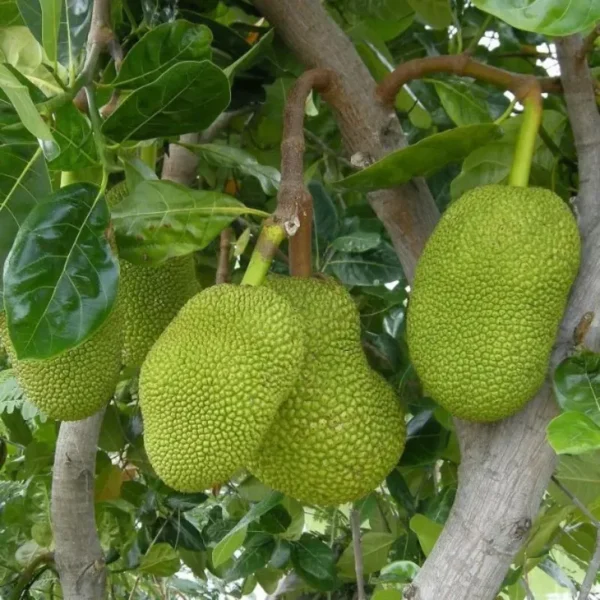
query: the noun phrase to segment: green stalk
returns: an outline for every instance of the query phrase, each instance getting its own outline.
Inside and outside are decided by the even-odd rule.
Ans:
[[[264,223],[246,271],[242,280],[242,285],[251,285],[258,286],[263,282],[268,272],[276,251],[279,246],[285,238],[285,231],[282,226],[276,223],[271,219],[267,219]]]
[[[154,172],[156,168],[157,150],[157,146],[156,142],[149,143],[151,144],[141,146],[140,151],[140,159]]]
[[[503,114],[494,121],[494,124],[499,125],[503,122],[509,117],[510,117],[517,101],[515,97],[509,104],[507,108],[503,113]]]
[[[542,108],[541,95],[539,86],[535,86],[525,97],[523,101],[524,108],[523,117],[523,122],[517,140],[510,174],[508,183],[512,186],[523,187],[527,187],[529,182],[529,178],[535,147],[536,140],[541,122],[542,114]]]

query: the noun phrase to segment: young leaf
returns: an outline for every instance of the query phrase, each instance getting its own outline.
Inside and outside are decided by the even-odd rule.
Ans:
[[[168,577],[174,574],[179,570],[180,564],[180,560],[176,551],[169,544],[163,543],[153,544],[148,553],[142,557],[138,570],[139,572],[162,577]]]
[[[197,190],[168,181],[144,181],[135,187],[132,193],[114,208],[112,215],[121,257],[131,262],[141,264],[158,264],[171,257],[183,255],[205,247],[240,214],[268,215],[260,211],[248,208],[232,197],[218,192]]]
[[[459,126],[464,126],[475,125],[481,123],[490,122],[491,118],[484,100],[478,96],[472,85],[465,84],[464,82],[458,82],[443,80],[432,80],[445,111],[455,124]]]
[[[60,189],[32,210],[19,231],[5,265],[4,277],[5,305],[10,336],[18,358],[49,358],[81,343],[100,327],[112,309],[116,296],[119,272],[117,259],[106,236],[110,217],[107,205],[98,188],[90,184],[74,184]]]
[[[297,574],[314,588],[320,591],[331,591],[339,584],[335,572],[335,559],[332,551],[330,547],[316,537],[305,532],[298,541],[292,543],[291,556],[291,560],[294,568]]]
[[[460,127],[432,135],[410,146],[393,152],[362,170],[332,184],[341,190],[356,190],[366,192],[402,184],[417,176],[429,176],[448,164],[460,161],[478,147],[488,143],[492,138],[501,136],[501,128],[494,124],[479,124]]]
[[[229,83],[225,74],[210,61],[195,62],[185,61],[173,65],[153,82],[138,89],[128,96],[104,122],[102,126],[102,132],[114,141],[141,140],[172,136],[204,129],[227,107],[230,101]]]
[[[3,276],[4,264],[19,229],[32,208],[42,199],[51,192],[51,185],[47,167],[40,149],[36,150],[35,146],[19,145],[0,147],[0,163],[3,167],[0,171],[0,230],[2,234],[0,238],[0,306],[2,306],[4,293]]]
[[[433,521],[421,514],[416,514],[411,519],[409,525],[411,530],[417,534],[422,550],[427,557],[432,550],[444,526]]]
[[[568,411],[554,418],[547,426],[547,434],[548,442],[557,454],[570,454],[574,455],[600,449],[600,427],[591,419],[584,414],[573,411]]]
[[[117,77],[109,84],[117,88],[135,89],[148,84],[155,80],[163,73],[178,62],[210,60],[212,35],[209,29],[203,25],[197,25],[184,20],[178,20],[170,23],[164,23],[149,31],[133,46],[124,59]]]
[[[365,574],[369,574],[378,571],[387,564],[388,556],[390,548],[396,538],[394,534],[383,532],[366,532],[361,537],[361,544],[363,559],[363,569]],[[345,578],[352,579],[356,579],[354,547],[351,543],[344,551],[337,564],[337,569],[340,575]]]

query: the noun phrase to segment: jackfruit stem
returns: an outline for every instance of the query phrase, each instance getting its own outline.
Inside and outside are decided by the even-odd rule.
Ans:
[[[510,186],[527,187],[529,183],[529,178],[533,157],[535,150],[535,145],[542,118],[542,110],[541,89],[539,85],[536,81],[532,81],[530,89],[524,96],[522,101],[524,106],[523,120],[516,143],[514,155],[508,182]]]
[[[140,151],[140,158],[151,170],[155,171],[156,167],[157,151],[157,146],[155,141],[150,144],[141,146]]]
[[[264,223],[247,268],[241,283],[243,285],[252,285],[256,286],[261,285],[265,278],[278,248],[286,236],[285,230],[279,223],[272,219],[267,219]]]

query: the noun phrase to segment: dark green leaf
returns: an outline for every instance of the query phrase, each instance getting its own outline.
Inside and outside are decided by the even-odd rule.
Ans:
[[[166,496],[164,500],[165,505],[172,509],[182,511],[187,511],[196,508],[207,500],[208,496],[203,493],[184,493],[173,491]]]
[[[284,539],[278,539],[274,550],[269,562],[269,567],[276,569],[283,569],[287,564],[290,558],[291,552],[291,547],[290,542]]]
[[[364,533],[361,537],[361,545],[363,561],[363,569],[365,574],[369,574],[380,570],[388,561],[388,556],[390,548],[396,538],[394,534],[383,532],[371,532]],[[339,574],[345,578],[356,579],[355,566],[355,557],[353,544],[349,544],[344,551],[336,565]]]
[[[142,557],[138,570],[139,572],[162,577],[168,577],[174,574],[179,570],[180,564],[180,560],[178,554],[169,544],[162,543],[152,545],[148,553]]]
[[[403,466],[414,466],[430,464],[436,461],[448,443],[449,433],[434,417],[432,411],[423,411],[414,417],[409,421],[407,434],[407,441],[404,452],[399,463]]]
[[[452,11],[449,0],[407,0],[410,5],[415,11],[417,15],[425,24],[430,26],[435,29],[444,29],[451,25],[453,21]]]
[[[501,128],[494,124],[480,124],[456,128],[432,135],[410,146],[393,152],[362,170],[332,184],[340,189],[349,190],[370,191],[402,184],[417,176],[428,176],[450,163],[461,161],[478,147],[488,143],[492,139],[501,135]]]
[[[207,246],[226,227],[239,215],[248,214],[267,216],[267,213],[248,208],[232,197],[218,192],[196,190],[168,181],[145,181],[136,186],[135,190],[113,210],[113,222],[121,256],[131,262],[141,264],[158,264],[174,256],[184,255]]]
[[[194,24],[184,20],[178,20],[173,22],[162,24],[146,33],[131,49],[127,54],[116,77],[110,84],[118,88],[134,89],[150,83],[155,80],[168,69],[178,62],[210,60],[212,35],[207,26]]]
[[[283,506],[277,505],[260,517],[259,522],[260,526],[267,532],[273,534],[277,534],[285,532],[290,525],[292,520],[290,515]]]
[[[245,547],[244,552],[236,559],[232,568],[228,570],[225,578],[231,581],[249,576],[257,570],[266,566],[272,554],[275,547],[275,540],[271,535],[260,533],[253,537]]]
[[[0,171],[0,230],[2,234],[0,238],[0,307],[3,303],[3,271],[4,263],[19,229],[32,208],[47,195],[51,192],[51,185],[46,165],[40,150],[32,146],[0,146],[0,163],[2,167]]]
[[[173,136],[204,129],[227,107],[230,101],[229,83],[225,74],[217,67],[209,61],[194,62],[186,61],[173,65],[153,82],[136,90],[123,101],[119,106],[103,123],[102,130],[104,134],[118,142],[130,140],[143,140],[160,137]]]
[[[153,539],[159,542],[165,542],[169,544],[174,548],[184,548],[191,551],[202,551],[206,549],[205,543],[201,533],[182,513],[178,513],[166,519],[160,518],[156,520],[153,526]]]
[[[491,122],[491,118],[484,100],[476,92],[473,88],[473,84],[469,85],[463,82],[458,82],[442,80],[433,81],[445,111],[458,127],[474,125],[481,123]]]
[[[20,14],[16,0],[5,0],[4,2],[0,2],[0,22],[6,27],[11,27],[23,25],[24,23]]]
[[[600,20],[600,5],[594,0],[580,0],[576,2],[568,0],[474,0],[474,5],[480,9],[495,16],[516,28],[552,36],[564,36],[582,31],[591,27]]]
[[[313,217],[315,236],[319,239],[330,241],[335,238],[339,229],[338,217],[336,208],[332,198],[328,193],[323,184],[317,181],[310,181],[307,187],[313,198],[313,207],[314,205]]]
[[[430,519],[439,524],[445,524],[454,501],[456,494],[456,486],[449,486],[443,488],[437,493],[422,503],[419,508],[419,512],[421,512]]]
[[[120,417],[120,412],[117,406],[112,402],[106,409],[101,428],[99,437],[98,446],[108,452],[119,452],[124,446],[126,442],[125,434],[123,428]]]
[[[335,572],[335,559],[332,551],[330,547],[316,537],[305,532],[298,541],[292,543],[291,554],[291,560],[295,570],[298,575],[314,588],[320,591],[329,591],[334,589],[339,584]]]
[[[187,567],[189,567],[193,574],[197,577],[202,579],[206,578],[205,572],[206,566],[206,552],[195,552],[187,550],[183,548],[179,548],[179,555]]]
[[[404,507],[410,516],[412,516],[416,510],[415,505],[415,501],[406,482],[400,472],[394,468],[386,478],[386,483],[389,491],[393,498],[400,506]]]
[[[119,271],[118,262],[106,237],[110,216],[106,202],[96,187],[90,184],[73,184],[60,189],[34,208],[21,227],[6,263],[4,275],[5,306],[10,335],[18,358],[49,358],[84,341],[100,327],[112,309],[116,296]]]
[[[584,414],[573,411],[568,411],[553,419],[547,426],[547,434],[548,442],[557,454],[580,454],[594,450],[600,449],[600,427],[591,419]]]
[[[0,418],[8,431],[9,439],[13,442],[20,444],[27,447],[32,441],[33,437],[30,429],[23,417],[21,411],[15,408],[11,413],[5,412],[0,413]]]
[[[381,234],[374,232],[356,231],[356,232],[336,238],[331,243],[331,247],[337,251],[349,253],[362,253],[377,247],[381,241]]]
[[[244,54],[238,58],[235,62],[228,66],[224,71],[229,78],[231,79],[237,74],[252,67],[265,53],[271,46],[274,36],[274,31],[272,28],[256,43]]]

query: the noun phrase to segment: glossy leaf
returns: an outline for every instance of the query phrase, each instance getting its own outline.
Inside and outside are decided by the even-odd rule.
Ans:
[[[591,419],[584,414],[573,411],[568,411],[556,417],[548,424],[547,431],[548,442],[557,454],[580,454],[594,450],[600,449],[600,427]]]
[[[260,211],[249,209],[232,197],[218,192],[196,190],[168,181],[145,181],[136,186],[135,191],[117,205],[112,212],[114,226],[121,256],[134,263],[143,264],[158,264],[172,257],[186,254],[205,247],[226,227],[237,217],[243,214],[268,215]]]
[[[180,561],[178,553],[169,544],[163,543],[153,544],[148,553],[142,557],[138,570],[139,572],[162,577],[168,577],[176,573],[179,569],[180,565]]]
[[[421,514],[416,514],[411,519],[409,524],[410,528],[417,536],[422,549],[425,555],[428,556],[431,552],[443,528],[443,525],[441,525]]]
[[[166,542],[176,549],[183,548],[192,551],[202,551],[207,549],[202,535],[198,528],[182,514],[179,513],[166,519],[160,518],[155,521],[153,531],[153,538],[158,542]]]
[[[204,144],[198,145],[186,144],[182,144],[188,149],[192,151],[203,161],[212,166],[230,168],[243,175],[254,177],[258,180],[265,194],[270,195],[275,195],[278,189],[281,177],[279,171],[273,167],[260,164],[255,157],[243,150],[230,146],[218,144]]]
[[[4,278],[5,304],[9,332],[18,358],[49,358],[83,342],[99,328],[112,309],[116,296],[119,271],[118,262],[106,237],[110,216],[106,203],[96,187],[90,184],[74,184],[60,189],[34,208],[29,214],[18,233],[5,265]]]
[[[207,500],[208,496],[205,494],[200,492],[196,493],[185,493],[173,491],[166,496],[164,501],[166,506],[174,510],[181,511],[188,511],[196,508]]]
[[[386,565],[390,548],[396,538],[393,534],[382,532],[366,532],[361,537],[361,544],[363,560],[363,569],[365,574],[369,574],[378,571]],[[354,547],[351,543],[345,549],[337,564],[338,573],[345,578],[356,579]]]
[[[555,370],[553,380],[555,395],[558,403],[564,411],[576,411],[583,414],[600,426],[600,355],[590,352],[586,352],[567,358]]]
[[[366,192],[402,184],[417,176],[428,176],[448,164],[460,161],[478,147],[483,145],[501,134],[501,129],[495,124],[481,124],[456,128],[430,136],[410,146],[393,152],[364,169],[332,184],[340,189],[349,190],[357,190]]]
[[[280,534],[286,531],[292,522],[292,518],[282,505],[277,505],[260,517],[259,524],[266,532],[273,534]]]
[[[275,547],[275,540],[270,534],[257,533],[245,547],[244,552],[235,561],[234,566],[226,573],[226,579],[231,581],[249,576],[259,569],[266,566]]]
[[[473,125],[492,121],[486,105],[482,98],[478,96],[472,85],[465,84],[464,82],[458,82],[442,80],[434,80],[433,82],[436,90],[439,96],[445,111],[458,127]]]
[[[117,77],[109,84],[118,88],[135,89],[152,82],[157,79],[160,75],[178,62],[210,60],[212,35],[209,29],[203,25],[194,24],[184,20],[178,20],[173,22],[161,24],[144,35],[131,49],[126,55]]]
[[[116,141],[141,140],[178,135],[206,128],[228,105],[230,101],[229,83],[225,74],[217,67],[209,61],[194,62],[185,60],[172,66],[153,82],[137,89],[122,102],[118,107],[103,123],[102,130],[104,134]]]
[[[18,8],[16,0],[4,0],[0,2],[0,22],[6,27],[19,26],[24,24]]]
[[[299,540],[292,544],[291,555],[292,564],[297,574],[311,586],[320,591],[329,591],[333,589],[337,586],[338,582],[335,571],[335,559],[331,548],[312,534],[304,533]]]
[[[249,50],[230,65],[224,69],[225,74],[231,79],[237,74],[252,67],[265,53],[271,46],[274,38],[274,29],[271,29],[270,31],[263,35],[259,41],[255,44]]]
[[[600,19],[600,4],[595,0],[474,0],[474,6],[499,18],[515,28],[551,36],[564,36],[586,30],[596,24]]]
[[[576,497],[586,505],[597,500],[600,496],[600,451],[595,451],[576,456],[566,455],[560,456],[555,475]]]
[[[41,150],[36,150],[35,146],[0,146],[0,200],[0,250],[0,306],[3,306],[3,273],[4,263],[19,229],[33,207],[52,191],[46,164],[43,158]]]
[[[410,583],[416,576],[420,570],[420,566],[411,561],[402,560],[400,561],[395,561],[383,567],[381,571],[380,579],[386,581],[397,583]]]
[[[346,235],[337,238],[331,242],[331,247],[337,251],[353,253],[362,253],[377,247],[381,241],[381,235],[375,232],[361,231],[356,231],[356,232]]]

